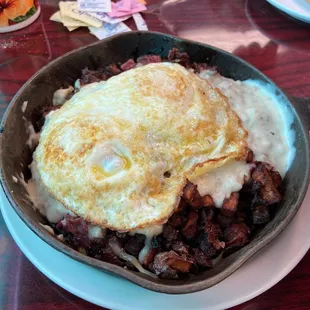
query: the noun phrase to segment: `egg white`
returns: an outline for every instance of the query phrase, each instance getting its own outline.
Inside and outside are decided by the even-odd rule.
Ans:
[[[119,231],[128,231],[164,223],[174,211],[178,203],[187,179],[195,172],[197,165],[209,170],[220,165],[231,158],[244,158],[247,148],[246,139],[247,133],[243,128],[237,115],[231,110],[226,98],[206,81],[177,64],[159,63],[133,69],[111,78],[107,82],[95,83],[78,92],[58,110],[52,113],[42,130],[39,144],[34,154],[40,177],[50,194],[67,208],[91,223]],[[163,175],[167,170],[170,174],[169,179]]]

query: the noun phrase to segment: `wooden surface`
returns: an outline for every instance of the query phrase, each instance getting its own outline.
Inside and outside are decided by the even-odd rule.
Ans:
[[[207,0],[153,1],[149,0],[148,11],[144,15],[150,30],[163,32],[203,42],[222,48],[239,56],[251,63],[275,81],[287,94],[310,99],[310,26],[291,19],[276,10],[263,0]],[[58,0],[41,0],[42,14],[35,23],[21,31],[0,35],[0,113],[1,117],[13,96],[28,78],[50,61],[66,52],[97,40],[94,36],[90,35],[87,29],[79,29],[70,33],[60,24],[49,21],[49,17],[57,10]],[[67,309],[100,309],[74,296],[54,284],[37,270],[25,257],[18,248],[9,234],[0,213],[0,309]],[[234,308],[235,310],[278,309],[310,309],[310,251],[289,275],[273,288],[253,300]],[[131,19],[127,23],[131,28],[136,29]]]

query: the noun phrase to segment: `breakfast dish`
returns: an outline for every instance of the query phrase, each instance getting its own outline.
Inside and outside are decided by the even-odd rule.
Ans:
[[[191,63],[188,55],[173,48],[166,59],[151,54],[93,71],[86,68],[73,87],[56,91],[53,100],[54,105],[42,111],[43,118],[38,126],[43,128],[36,134],[31,126],[29,144],[33,149],[33,160],[30,166],[32,177],[26,182],[20,177],[35,208],[45,215],[48,221],[47,229],[61,240],[75,249],[91,257],[144,273],[150,276],[168,279],[186,278],[213,267],[220,259],[248,244],[255,233],[271,220],[281,199],[281,182],[295,155],[294,142],[294,133],[290,128],[292,119],[285,109],[279,109],[277,98],[266,86],[251,80],[240,82],[223,77],[213,68],[205,64]]]

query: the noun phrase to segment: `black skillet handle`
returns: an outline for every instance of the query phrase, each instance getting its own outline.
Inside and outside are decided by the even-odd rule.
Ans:
[[[291,102],[294,106],[299,116],[303,122],[305,127],[309,132],[309,136],[310,134],[310,98],[299,98],[290,96],[289,98]]]

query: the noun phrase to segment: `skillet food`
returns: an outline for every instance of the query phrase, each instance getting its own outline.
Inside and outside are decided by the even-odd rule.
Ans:
[[[72,248],[91,257],[154,277],[169,279],[187,279],[212,268],[223,258],[237,251],[249,243],[255,234],[274,217],[282,197],[281,183],[295,156],[294,131],[290,128],[293,120],[286,110],[280,108],[280,100],[271,88],[256,80],[236,81],[221,76],[216,68],[203,63],[192,62],[188,54],[172,48],[166,58],[155,55],[147,55],[94,70],[84,69],[75,84],[54,92],[53,105],[41,110],[42,119],[34,126],[30,123],[28,144],[34,152],[30,168],[32,177],[25,181],[23,175],[13,176],[14,180],[23,184],[34,207],[48,219],[47,229]]]

